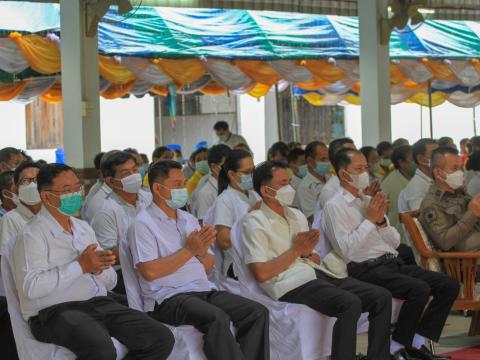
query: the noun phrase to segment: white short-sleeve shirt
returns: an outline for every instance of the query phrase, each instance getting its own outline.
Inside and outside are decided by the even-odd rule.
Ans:
[[[426,175],[419,169],[417,169],[415,175],[409,182],[403,191],[403,195],[408,207],[408,211],[415,211],[419,209],[423,200],[428,192],[430,187],[434,183],[433,179]]]
[[[137,202],[135,207],[127,203],[119,196],[115,192],[111,192],[106,199],[102,208],[95,216],[92,221],[92,227],[96,233],[97,239],[104,249],[111,249],[116,247],[120,244],[121,240],[127,236],[128,229],[137,214],[151,203],[152,199],[152,194],[140,189],[137,198]]]
[[[197,219],[185,211],[177,210],[177,219],[170,219],[153,201],[150,206],[140,212],[130,227],[128,234],[128,241],[131,251],[135,268],[140,263],[147,262],[172,255],[182,249],[185,245],[187,236],[195,230],[201,229]],[[143,297],[147,307],[149,307],[148,311],[152,310],[155,303],[159,303],[179,293],[208,291],[215,289],[215,285],[209,282],[203,264],[195,257],[193,257],[172,274],[157,279],[153,281],[148,281],[138,274]]]
[[[294,202],[306,217],[308,218],[314,214],[316,204],[319,196],[325,183],[320,180],[308,172],[306,176],[302,179],[296,191],[295,198]]]
[[[107,291],[114,288],[117,278],[115,272],[111,267],[97,276],[89,273],[84,274],[78,260],[80,255],[88,245],[97,243],[94,232],[88,223],[70,216],[73,235],[66,231],[60,225],[46,209],[43,209],[27,224],[17,238],[12,252],[14,277],[19,297],[21,310],[25,320],[37,315],[40,310],[63,302],[88,300],[96,296],[107,296]]]
[[[205,215],[208,210],[214,203],[218,195],[218,182],[213,176],[209,175],[203,178],[207,178],[202,186],[197,186],[197,189],[193,192],[191,200],[192,213],[197,219],[203,220]]]
[[[20,203],[17,208],[7,213],[1,218],[0,223],[0,255],[3,255],[3,250],[5,246],[12,241],[15,241],[18,235],[23,229],[27,223],[29,221],[35,216],[24,204]]]
[[[112,190],[107,184],[99,180],[91,189],[85,200],[82,210],[82,218],[91,224],[94,217],[103,207],[104,203],[108,197]]]

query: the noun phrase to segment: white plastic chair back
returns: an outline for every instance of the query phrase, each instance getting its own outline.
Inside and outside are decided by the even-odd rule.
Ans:
[[[52,344],[44,343],[37,341],[32,334],[29,326],[22,316],[19,302],[18,295],[13,276],[12,268],[11,255],[14,243],[14,240],[4,244],[4,251],[1,260],[1,267],[2,275],[6,292],[7,302],[18,354],[20,359],[25,360],[71,360],[76,359],[75,354],[63,347]],[[128,352],[128,349],[114,338],[112,338],[117,354],[117,360],[124,358]]]
[[[170,360],[206,360],[203,350],[203,334],[192,326],[182,326],[176,327],[165,324],[172,332],[175,338],[175,345],[169,357]],[[133,259],[130,248],[128,244],[128,236],[121,239],[119,252],[121,265],[129,306],[134,309],[141,311],[146,311],[145,304],[141,295],[141,289],[138,275],[133,266]]]

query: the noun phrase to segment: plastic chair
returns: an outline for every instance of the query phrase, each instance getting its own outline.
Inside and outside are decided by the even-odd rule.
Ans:
[[[1,270],[7,298],[9,312],[19,358],[23,360],[65,360],[76,359],[75,354],[63,347],[52,344],[44,343],[37,341],[32,334],[29,326],[22,316],[17,291],[14,280],[12,268],[11,254],[13,249],[14,241],[10,241],[4,245],[4,252],[1,261]],[[117,354],[117,360],[122,359],[128,354],[128,349],[116,339],[112,338]]]
[[[203,350],[203,334],[192,326],[187,325],[176,327],[165,324],[172,332],[175,338],[175,345],[168,359],[177,360],[206,360]],[[119,254],[129,307],[141,311],[145,311],[153,304],[145,304],[141,294],[141,289],[137,273],[133,265],[133,259],[128,242],[128,237],[124,237],[121,241]]]

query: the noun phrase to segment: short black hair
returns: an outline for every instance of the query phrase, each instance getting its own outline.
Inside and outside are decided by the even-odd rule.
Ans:
[[[427,149],[427,145],[430,145],[437,144],[437,141],[433,139],[429,138],[423,138],[419,140],[412,146],[412,150],[414,161],[418,164],[417,156],[421,155],[425,155],[425,153]]]
[[[431,169],[436,168],[440,166],[439,161],[440,163],[440,158],[443,158],[446,154],[450,154],[458,156],[458,150],[454,148],[446,146],[444,146],[436,149],[432,152],[431,163]]]
[[[149,159],[147,155],[145,153],[141,153],[140,155],[144,164],[148,164],[149,163]]]
[[[466,165],[466,170],[476,171],[480,171],[480,151],[476,151],[469,156]]]
[[[213,164],[220,164],[229,154],[232,150],[227,145],[221,144],[220,144],[212,146],[209,150],[208,148],[207,157],[208,165],[210,166]]]
[[[462,145],[466,145],[470,140],[467,138],[463,138],[462,140],[461,138],[460,144]]]
[[[4,199],[3,194],[3,190],[7,190],[10,191],[10,190],[14,184],[14,172],[10,170],[8,170],[1,173],[0,174],[0,198],[3,203]]]
[[[365,146],[360,149],[360,150],[366,158],[368,162],[368,158],[371,152],[377,149],[371,146]]]
[[[305,157],[308,158],[312,158],[315,156],[316,148],[319,146],[327,147],[325,146],[327,145],[322,142],[318,141],[313,141],[308,144],[307,145],[305,149]]]
[[[289,164],[298,160],[299,157],[304,156],[305,156],[305,150],[304,150],[300,148],[292,148],[294,149],[290,150],[288,157],[288,164]]]
[[[229,130],[229,126],[227,122],[223,121],[220,121],[216,122],[213,129],[216,131]]]
[[[338,174],[340,169],[344,169],[345,168],[350,164],[351,164],[351,155],[362,154],[363,154],[361,151],[347,148],[343,148],[337,152],[335,156],[334,163],[333,163],[336,173]]]
[[[470,143],[472,146],[472,148],[480,148],[480,136],[475,136],[470,139]]]
[[[105,154],[105,152],[101,152],[97,154],[96,154],[94,158],[94,165],[96,170],[100,170],[101,166],[101,162],[102,158]]]
[[[160,146],[156,148],[155,149],[152,154],[152,160],[156,160],[161,158],[166,152],[172,152],[173,155],[173,151],[168,148],[169,147],[164,146]]]
[[[272,157],[279,153],[282,156],[286,158],[288,158],[289,151],[289,147],[288,146],[285,142],[281,141],[278,141],[271,146],[269,150],[269,155]]]
[[[386,141],[382,141],[377,145],[376,149],[380,157],[381,156],[382,156],[384,152],[391,150],[393,150],[393,146],[390,142]]]
[[[139,154],[137,149],[135,149],[130,147],[123,150],[124,151],[131,154],[137,155]]]
[[[182,170],[182,165],[176,161],[172,160],[159,160],[149,166],[148,173],[148,177],[150,190],[152,190],[153,184],[168,177],[171,169],[177,169]]]
[[[204,147],[200,147],[202,148],[199,148],[192,153],[190,157],[190,160],[193,161],[195,157],[199,154],[204,152],[208,152],[208,149]]]
[[[116,166],[123,164],[130,160],[134,161],[136,163],[134,156],[130,153],[125,151],[119,151],[109,155],[104,161],[101,161],[101,171],[104,178],[110,177],[114,177],[116,170]]]
[[[14,172],[14,183],[17,184],[19,183],[20,179],[20,175],[22,171],[28,168],[35,168],[40,169],[41,166],[36,162],[26,160],[28,161],[24,161],[18,165]]]
[[[255,167],[253,174],[253,182],[254,190],[261,196],[260,190],[261,186],[262,186],[269,182],[273,179],[273,170],[277,168],[287,169],[288,167],[287,165],[281,162],[275,161],[266,161]]]
[[[412,146],[408,145],[404,145],[397,148],[395,148],[392,154],[391,160],[394,165],[395,169],[399,169],[400,167],[400,161],[406,161],[409,154],[412,153]]]
[[[439,147],[447,147],[450,143],[454,143],[453,139],[451,137],[445,136],[438,139],[438,143]]]
[[[65,164],[54,163],[50,163],[41,167],[39,172],[37,176],[37,183],[38,191],[40,192],[49,187],[53,184],[54,179],[58,177],[62,173],[70,171],[74,172],[73,168]]]
[[[329,157],[329,161],[333,164],[335,160],[335,156],[338,151],[343,148],[345,144],[350,143],[350,144],[354,144],[353,140],[349,138],[345,137],[343,138],[339,138],[332,141],[329,145],[329,151],[328,155]]]
[[[5,147],[0,150],[0,163],[4,162],[6,163],[10,160],[12,156],[18,155],[22,155],[22,152],[18,149],[11,147]]]

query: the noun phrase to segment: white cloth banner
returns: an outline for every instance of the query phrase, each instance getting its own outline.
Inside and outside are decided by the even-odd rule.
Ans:
[[[41,95],[53,86],[59,78],[55,77],[56,76],[48,78],[34,78],[29,80],[26,85],[24,89],[17,98],[13,99],[12,102],[22,104],[27,104],[35,100],[39,96]]]
[[[273,61],[268,61],[267,63],[285,80],[292,83],[299,82],[305,82],[312,78],[313,74],[309,70],[303,66],[297,64],[296,61],[290,60],[277,60]]]
[[[119,62],[138,77],[143,80],[153,85],[158,86],[164,86],[173,83],[173,79],[162,71],[160,68],[153,64],[147,59],[140,58],[134,57],[122,57]]]
[[[464,85],[468,87],[472,87],[476,86],[480,84],[480,74],[478,74],[476,70],[469,61],[464,61],[452,60],[448,61],[449,67],[455,75]]]
[[[431,71],[423,64],[417,60],[407,59],[403,59],[395,62],[401,71],[409,78],[414,81],[418,83],[422,83],[431,79],[433,75]]]
[[[232,90],[236,90],[241,89],[249,85],[253,80],[244,73],[237,67],[229,62],[229,61],[213,59],[207,59],[205,62],[205,66],[212,77],[216,81],[220,84],[228,89]]]
[[[15,42],[9,38],[0,38],[0,70],[7,72],[12,74],[20,72],[28,68],[30,66],[21,53]]]

